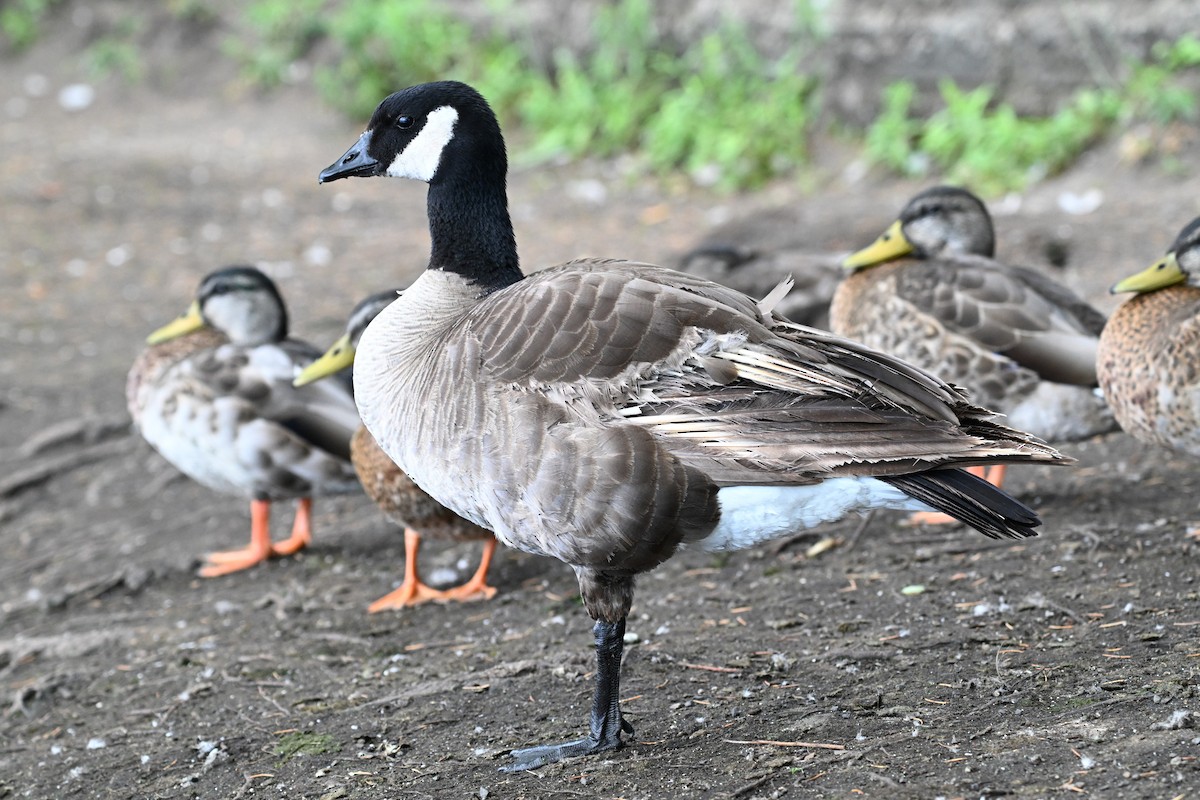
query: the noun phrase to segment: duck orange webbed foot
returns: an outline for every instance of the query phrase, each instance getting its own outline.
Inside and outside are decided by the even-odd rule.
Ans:
[[[247,569],[274,557],[290,556],[307,546],[311,541],[311,499],[305,498],[299,500],[291,537],[275,544],[270,540],[269,521],[270,501],[252,500],[251,505],[251,540],[247,547],[234,550],[213,552],[205,556],[205,564],[198,572],[198,576],[207,578],[218,577]]]
[[[292,555],[307,547],[311,542],[311,498],[303,498],[298,501],[295,519],[291,535],[286,539],[270,545],[271,555],[279,557],[283,557]]]
[[[371,603],[368,607],[368,613],[376,613],[387,610],[397,610],[430,602],[446,600],[446,593],[442,591],[429,586],[420,580],[410,581],[406,579],[397,589]]]
[[[444,600],[456,602],[470,602],[490,600],[498,593],[496,588],[488,584],[486,579],[497,544],[494,538],[486,541],[482,552],[480,564],[473,576],[466,582],[458,586],[444,591]]]
[[[421,538],[419,533],[411,528],[405,528],[405,577],[400,587],[368,605],[368,613],[375,613],[386,610],[395,610],[430,602],[468,601],[490,599],[496,592],[496,588],[486,585],[486,575],[495,547],[494,539],[485,549],[479,568],[471,579],[462,585],[449,590],[434,589],[421,580],[417,566]]]
[[[252,545],[242,549],[210,553],[205,556],[206,564],[198,570],[199,577],[211,578],[225,575],[250,568],[269,559],[272,555],[270,547],[263,548]]]

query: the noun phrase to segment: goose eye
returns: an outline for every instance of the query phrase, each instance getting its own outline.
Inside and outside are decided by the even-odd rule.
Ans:
[[[406,115],[399,117],[396,121],[396,126],[401,129],[407,129],[411,128],[414,122],[412,117]]]

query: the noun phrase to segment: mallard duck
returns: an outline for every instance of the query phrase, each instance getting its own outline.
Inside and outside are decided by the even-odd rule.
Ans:
[[[311,541],[311,497],[355,491],[359,486],[349,459],[351,438],[359,423],[350,388],[343,380],[297,389],[291,385],[297,371],[321,354],[309,344],[288,337],[288,316],[278,289],[266,275],[250,266],[232,266],[210,273],[201,282],[195,301],[181,317],[152,333],[127,378],[127,404],[132,417],[143,437],[169,462],[196,481],[216,491],[248,497],[251,502],[251,539],[247,548],[207,554],[200,576],[213,577],[241,570],[275,556],[292,555]],[[271,501],[294,498],[298,501],[291,536],[277,543],[270,540],[269,515]]]
[[[435,601],[468,601],[492,598],[497,591],[486,580],[497,542],[490,532],[464,519],[436,501],[423,491],[384,453],[368,430],[360,425],[354,435],[350,447],[351,460],[365,492],[383,511],[388,518],[404,529],[406,558],[404,579],[400,587],[370,604],[368,611],[372,613]],[[484,545],[480,564],[474,575],[465,584],[446,590],[433,589],[422,581],[416,564],[422,534],[452,541],[482,541]],[[369,323],[398,296],[396,290],[371,295],[354,307],[348,320],[345,333],[318,359],[307,366],[295,379],[294,385],[302,386],[349,368],[353,363],[359,340]]]
[[[1115,421],[1096,388],[1095,354],[1105,317],[1067,288],[1036,270],[995,261],[993,224],[984,203],[964,188],[937,186],[915,195],[898,217],[872,245],[847,257],[842,264],[849,272],[836,291],[831,308],[831,330],[904,359],[970,391],[972,401],[1007,416],[1006,423],[1052,441],[1071,441],[1115,429]],[[1001,486],[1005,470],[1002,464],[988,474],[989,480]]]
[[[619,748],[630,727],[619,708],[620,659],[636,576],[666,561],[682,546],[713,551],[743,548],[854,512],[878,507],[943,510],[991,536],[1029,536],[1040,522],[1032,510],[957,466],[1009,462],[1064,463],[1064,457],[1035,438],[996,423],[955,388],[901,361],[837,336],[791,323],[772,312],[787,284],[758,301],[732,289],[674,270],[624,260],[584,259],[523,276],[506,198],[506,154],[502,133],[490,106],[474,89],[459,82],[436,82],[399,91],[381,102],[359,140],[318,178],[322,183],[353,176],[389,176],[425,180],[432,249],[428,269],[362,334],[353,375],[360,414],[382,448],[433,497],[515,548],[560,559],[572,567],[594,626],[597,666],[589,735],[576,741],[517,750],[509,769],[527,769],[564,758]]]
[[[1098,358],[1099,382],[1121,427],[1136,438],[1200,458],[1200,217],[1183,228],[1167,255],[1143,271],[1113,285],[1112,293],[1137,292],[1114,311],[1101,337]]]

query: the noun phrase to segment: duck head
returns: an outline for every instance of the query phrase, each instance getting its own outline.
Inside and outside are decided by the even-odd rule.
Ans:
[[[1110,292],[1114,294],[1128,292],[1144,293],[1183,283],[1200,288],[1200,216],[1184,227],[1165,256],[1138,273],[1121,280],[1110,288]]]
[[[258,269],[251,266],[239,265],[224,268],[208,274],[201,282],[195,300],[181,316],[150,334],[148,344],[158,344],[209,326],[223,333],[236,345],[253,346],[282,340],[287,337],[288,319],[284,302],[274,282]]]
[[[311,363],[301,371],[293,381],[293,385],[299,387],[333,374],[350,367],[353,363],[358,343],[367,327],[382,310],[393,302],[400,294],[400,290],[391,290],[374,294],[359,302],[352,311],[348,319],[345,334],[335,341],[321,357]]]
[[[971,192],[957,187],[936,186],[915,195],[906,205],[897,220],[871,245],[848,256],[841,264],[848,270],[859,269],[909,255],[923,259],[969,254],[990,257],[994,255],[994,233],[991,218],[983,202]]]

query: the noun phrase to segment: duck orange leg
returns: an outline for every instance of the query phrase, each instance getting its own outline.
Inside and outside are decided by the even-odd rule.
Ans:
[[[400,587],[375,601],[368,606],[368,613],[375,613],[386,610],[397,609],[446,598],[446,593],[428,586],[421,580],[417,566],[417,560],[420,543],[420,534],[411,528],[405,528],[405,577]]]
[[[292,532],[289,538],[271,545],[271,554],[275,556],[289,556],[308,546],[311,542],[311,511],[312,499],[306,497],[298,500]]]
[[[497,544],[495,538],[490,538],[484,544],[479,567],[471,578],[459,586],[444,591],[445,599],[462,602],[481,600],[488,600],[495,596],[497,589],[487,584],[486,578]]]
[[[948,514],[940,512],[927,511],[913,513],[907,520],[905,524],[910,526],[915,525],[934,525],[954,523],[960,522]],[[987,468],[980,466],[967,468],[968,472],[986,480],[998,488],[1002,487],[1008,465],[994,465]]]
[[[201,577],[218,577],[248,568],[268,559],[272,553],[269,524],[270,500],[251,500],[251,538],[248,546],[237,550],[213,552],[205,556],[206,564],[198,572]]]

